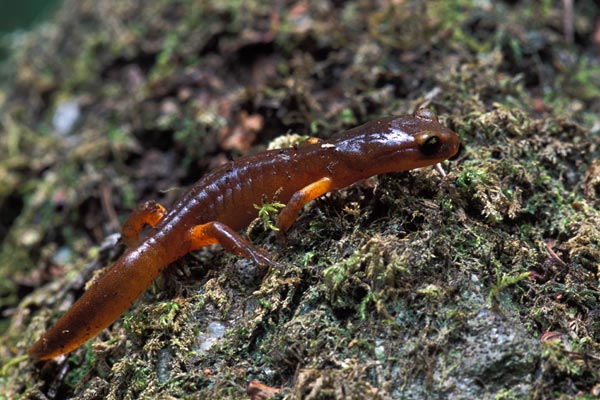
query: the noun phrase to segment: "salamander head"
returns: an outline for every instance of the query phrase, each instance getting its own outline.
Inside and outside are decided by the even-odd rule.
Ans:
[[[350,130],[336,138],[335,143],[340,157],[349,168],[360,171],[364,175],[369,176],[382,173],[407,170],[432,165],[445,160],[455,155],[459,148],[459,138],[457,134],[440,124],[434,114],[425,109],[421,109],[412,116],[394,117],[373,121],[357,128]]]

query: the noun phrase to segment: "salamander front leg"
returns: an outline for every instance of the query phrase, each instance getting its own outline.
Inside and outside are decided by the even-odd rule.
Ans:
[[[154,227],[163,217],[166,213],[166,209],[156,201],[150,200],[138,205],[129,217],[123,226],[121,234],[123,241],[129,249],[136,246],[139,244],[139,235],[145,224]]]
[[[195,226],[190,233],[192,244],[192,251],[208,245],[218,243],[227,251],[232,254],[250,259],[258,265],[276,265],[266,254],[255,248],[227,225],[216,221],[212,221],[205,224]]]
[[[281,234],[284,234],[291,226],[295,220],[298,214],[302,209],[305,204],[330,191],[333,189],[333,180],[328,177],[324,177],[306,186],[293,194],[291,198],[279,215],[277,226],[280,230]]]

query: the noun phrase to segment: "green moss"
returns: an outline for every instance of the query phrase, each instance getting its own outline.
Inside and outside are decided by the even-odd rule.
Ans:
[[[280,230],[276,225],[273,219],[276,214],[286,205],[282,203],[274,202],[272,203],[264,203],[260,206],[255,204],[253,205],[256,210],[258,210],[258,218],[262,220],[263,226],[265,230],[271,230],[276,232]]]
[[[69,356],[69,362],[73,364],[74,368],[67,373],[65,377],[65,383],[72,388],[76,388],[79,383],[89,374],[97,360],[92,348],[92,342],[88,341],[84,346],[85,351],[83,360],[82,362],[78,356]]]
[[[316,392],[324,399],[343,392],[349,398],[561,398],[577,393],[583,398],[597,390],[599,325],[595,320],[600,252],[600,216],[596,191],[598,69],[592,41],[566,42],[556,15],[563,15],[562,5],[552,1],[481,4],[473,1],[385,2],[372,7],[359,2],[287,4],[257,1],[124,3],[108,1],[103,7],[88,1],[68,3],[55,18],[55,28],[36,32],[20,44],[10,84],[0,95],[2,114],[0,142],[0,241],[0,308],[10,317],[1,321],[0,358],[14,361],[80,293],[92,270],[109,265],[118,246],[98,246],[139,201],[154,198],[169,206],[181,191],[166,189],[187,186],[207,170],[235,156],[222,142],[245,114],[263,118],[253,145],[263,149],[273,137],[292,131],[322,137],[382,115],[407,113],[424,104],[439,112],[441,121],[461,135],[463,151],[456,160],[444,163],[446,178],[426,169],[383,176],[326,196],[306,206],[280,246],[269,232],[248,229],[255,246],[265,248],[278,262],[266,270],[216,249],[205,249],[177,261],[125,316],[68,358],[70,374],[61,378],[62,364],[50,364],[42,371],[30,362],[15,361],[0,378],[0,389],[14,397],[44,397],[49,383],[63,397],[165,398],[243,398],[250,379],[284,389],[282,396],[302,398]],[[82,115],[71,135],[54,134],[51,119],[58,104],[73,99],[80,102]],[[577,38],[592,37],[598,8],[590,1],[574,2]],[[208,350],[199,347],[208,325],[218,320],[227,330]],[[264,223],[271,231],[279,204],[260,206]],[[545,332],[557,332],[564,341],[539,343]],[[94,255],[100,257],[80,276],[84,263]]]

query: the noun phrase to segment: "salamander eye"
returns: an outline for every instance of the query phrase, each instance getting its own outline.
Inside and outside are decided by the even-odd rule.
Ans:
[[[423,107],[415,111],[414,116],[421,119],[438,123],[438,119],[436,114],[427,108]]]
[[[442,141],[436,136],[431,136],[425,140],[421,145],[420,147],[420,151],[426,156],[432,156],[438,153],[439,150],[442,144]]]

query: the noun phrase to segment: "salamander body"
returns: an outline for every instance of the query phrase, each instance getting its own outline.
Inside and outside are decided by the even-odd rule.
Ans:
[[[146,202],[135,210],[123,227],[122,238],[129,248],[81,297],[52,328],[29,349],[28,353],[34,359],[45,360],[70,352],[97,334],[113,322],[134,303],[168,265],[188,253],[206,245],[217,243],[233,254],[249,258],[261,265],[272,264],[268,255],[256,249],[237,233],[256,217],[255,205],[274,198],[286,205],[279,215],[277,227],[285,233],[291,226],[304,204],[328,192],[345,187],[357,181],[377,174],[414,169],[438,163],[456,154],[459,147],[458,135],[440,124],[435,116],[423,108],[412,116],[393,117],[376,120],[334,136],[331,139],[301,146],[268,151],[232,161],[210,172],[191,187],[168,212],[156,202]],[[139,240],[139,233],[146,223],[153,227],[143,240]]]

